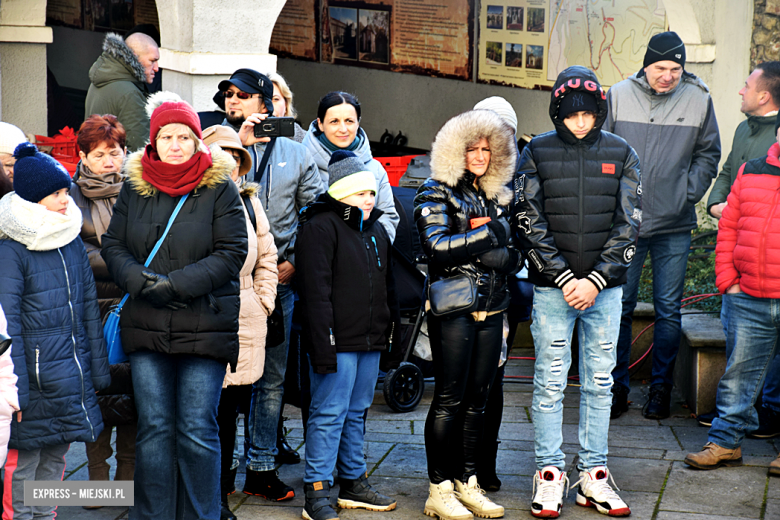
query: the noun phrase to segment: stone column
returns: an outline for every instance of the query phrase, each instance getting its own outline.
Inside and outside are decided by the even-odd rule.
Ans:
[[[46,8],[46,0],[1,0],[0,5],[0,120],[16,125],[26,133],[31,134],[47,135],[47,95],[46,44],[53,42],[52,29],[45,26]]]
[[[233,0],[229,2],[214,2],[210,0],[157,0],[157,6],[162,43],[160,65],[165,71],[163,78],[163,89],[178,92],[200,112],[217,108],[212,100],[220,80],[226,79],[238,68],[250,68],[263,72],[276,70],[276,56],[268,53],[273,28],[286,0]]]

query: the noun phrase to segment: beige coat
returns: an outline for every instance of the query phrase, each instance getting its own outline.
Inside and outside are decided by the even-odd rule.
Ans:
[[[250,182],[241,188],[242,197],[249,196],[256,216],[257,224],[256,234],[248,213],[244,207],[248,238],[248,254],[240,273],[240,290],[239,336],[240,348],[236,372],[231,374],[229,366],[222,386],[245,385],[254,383],[262,376],[265,356],[265,344],[267,328],[266,320],[274,308],[278,280],[277,259],[277,251],[267,218],[256,195],[257,185]]]

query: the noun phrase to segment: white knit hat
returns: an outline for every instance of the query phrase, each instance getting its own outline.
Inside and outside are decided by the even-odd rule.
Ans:
[[[11,124],[3,122],[0,122],[0,153],[13,154],[17,146],[22,143],[27,141],[27,139],[23,132],[17,127]]]
[[[517,132],[517,117],[515,112],[510,103],[502,97],[498,96],[492,96],[477,103],[474,107],[475,110],[491,110],[498,114],[505,122],[511,126],[515,133]]]

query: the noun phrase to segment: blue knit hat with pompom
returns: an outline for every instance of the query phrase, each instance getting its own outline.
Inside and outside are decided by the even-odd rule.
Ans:
[[[33,143],[26,142],[18,145],[13,154],[16,159],[14,167],[13,185],[15,193],[25,200],[36,203],[55,192],[65,188],[71,188],[71,177],[62,165],[50,156],[40,152]]]

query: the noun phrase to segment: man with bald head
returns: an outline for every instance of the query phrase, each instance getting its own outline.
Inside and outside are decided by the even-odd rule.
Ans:
[[[87,94],[85,109],[85,119],[94,114],[114,114],[124,127],[127,134],[127,143],[128,151],[134,151],[144,146],[149,134],[149,119],[145,109],[148,88],[158,71],[159,49],[154,39],[144,33],[133,33],[125,40],[115,33],[107,33],[103,45],[103,52],[90,69],[89,74],[91,84]]]

